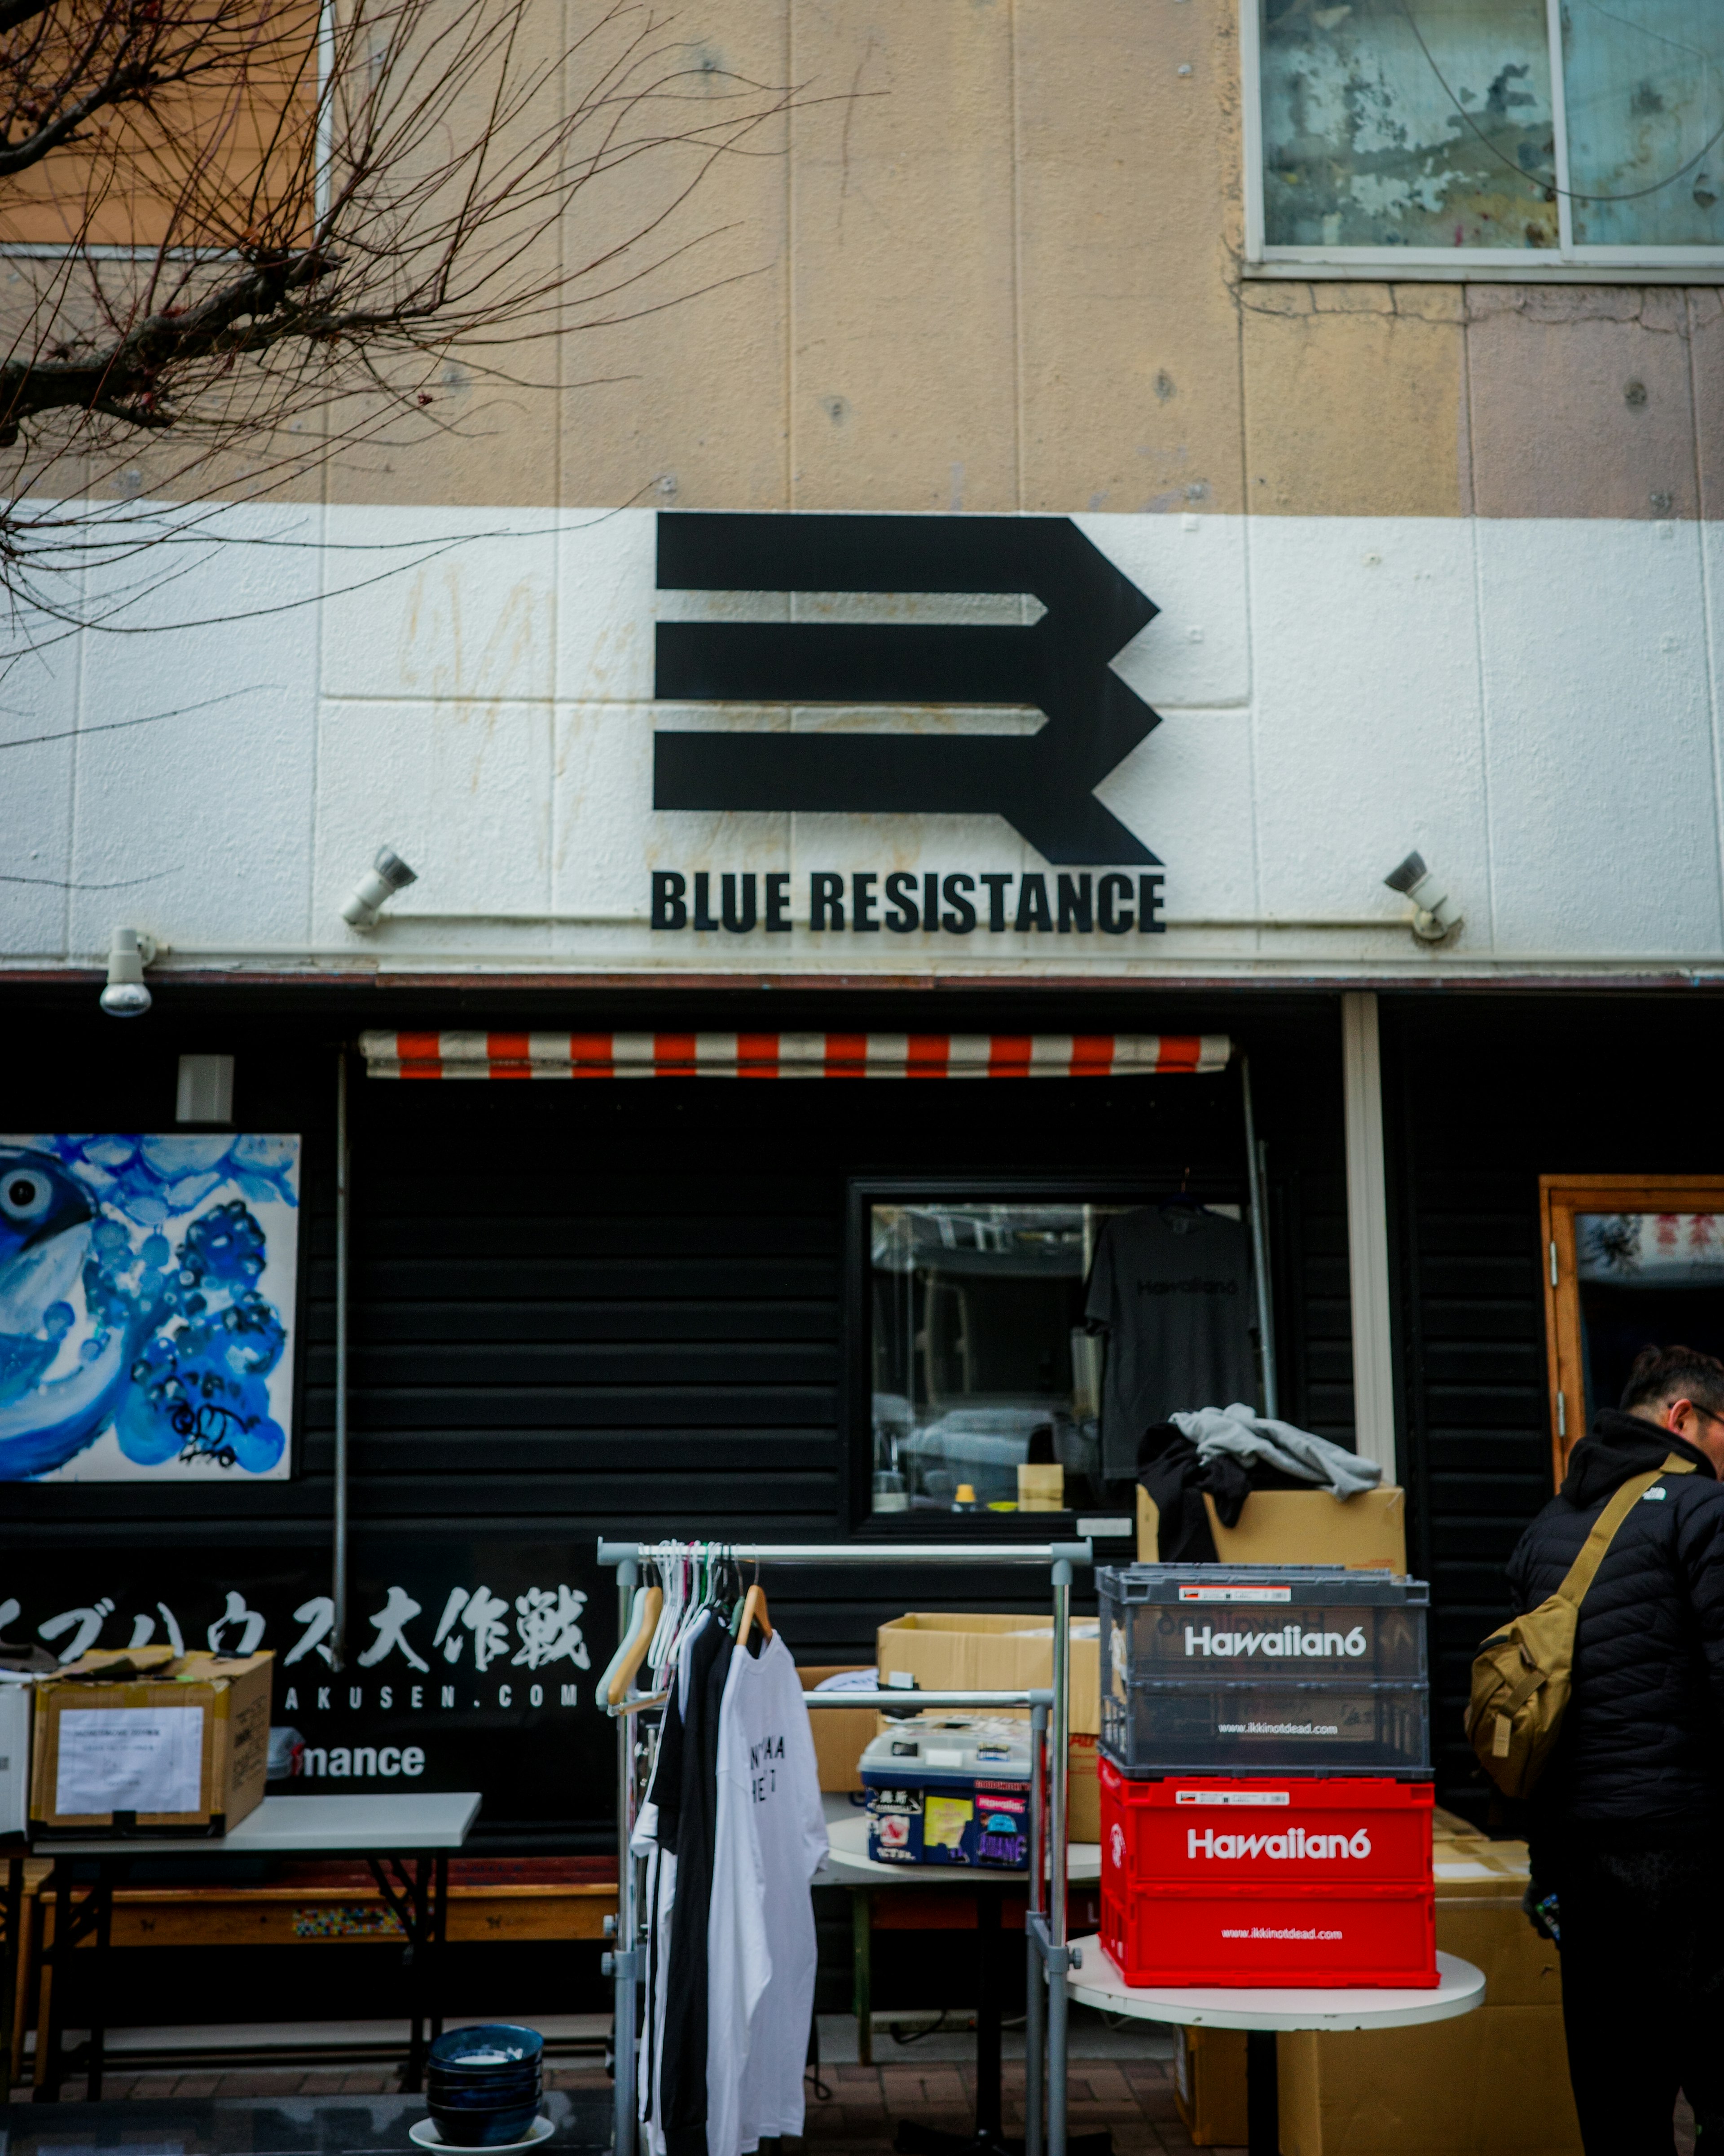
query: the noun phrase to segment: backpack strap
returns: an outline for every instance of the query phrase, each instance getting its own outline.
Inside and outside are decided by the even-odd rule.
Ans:
[[[1578,1608],[1585,1596],[1617,1532],[1634,1504],[1665,1474],[1695,1472],[1695,1463],[1672,1454],[1659,1470],[1633,1477],[1620,1486],[1603,1509],[1557,1592],[1559,1597]]]

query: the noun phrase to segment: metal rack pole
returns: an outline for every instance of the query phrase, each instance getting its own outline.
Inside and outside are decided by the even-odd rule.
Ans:
[[[635,2049],[638,2018],[637,1974],[640,1938],[634,1862],[631,1845],[635,1818],[634,1758],[637,1734],[633,1717],[618,1719],[618,1907],[612,1958],[614,1992],[613,2053],[613,2073],[614,2156],[634,2156],[636,2122]],[[626,1636],[638,1576],[638,1562],[632,1554],[618,1564],[618,1639]]]
[[[1263,1412],[1270,1419],[1279,1415],[1278,1388],[1266,1203],[1265,1148],[1256,1137],[1249,1057],[1241,1056],[1240,1064],[1253,1260],[1264,1393]]]
[[[1044,1842],[1046,1824],[1046,1745],[1049,1705],[1039,1702],[1031,1710],[1031,1782],[1029,1830],[1029,1867],[1026,1933],[1027,1952],[1025,2047],[1025,2156],[1044,2156],[1046,2071],[1046,1979],[1036,1920],[1044,1914]]]
[[[1067,2135],[1067,2048],[1068,1996],[1065,1978],[1067,1964],[1067,1815],[1070,1707],[1069,1656],[1072,1564],[1062,1557],[1053,1565],[1054,1630],[1053,1702],[1049,1743],[1052,1757],[1050,1820],[1050,1874],[1047,1969],[1048,2038],[1047,2156],[1065,2156]]]
[[[349,1568],[349,1331],[351,1224],[347,1066],[346,1049],[337,1053],[336,1156],[336,1255],[334,1430],[331,1573],[331,1618],[329,1645],[330,1666],[337,1672],[343,1668],[346,1647],[347,1586]]]
[[[1092,1562],[1092,1543],[1086,1538],[1058,1543],[953,1544],[877,1543],[776,1544],[716,1542],[690,1545],[721,1553],[741,1563],[856,1564],[885,1569],[905,1564],[968,1563],[1087,1565]],[[598,1559],[602,1567],[654,1558],[660,1544],[598,1540]]]

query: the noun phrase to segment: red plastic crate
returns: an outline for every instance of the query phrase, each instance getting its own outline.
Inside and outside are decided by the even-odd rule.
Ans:
[[[1130,1780],[1101,1761],[1102,1943],[1129,1984],[1425,1987],[1436,1984],[1431,1855],[1432,1786],[1379,1779],[1171,1776],[1157,1781]]]

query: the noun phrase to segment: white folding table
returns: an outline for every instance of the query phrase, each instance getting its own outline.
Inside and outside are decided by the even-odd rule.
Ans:
[[[1169,1987],[1128,1985],[1094,1935],[1071,1943],[1075,1962],[1066,1978],[1070,1996],[1101,2011],[1183,2027],[1213,2027],[1246,2030],[1249,2156],[1280,2156],[1277,2032],[1383,2030],[1418,2025],[1462,2016],[1482,2004],[1486,1983],[1483,1972],[1459,1958],[1437,1952],[1438,1984],[1430,1989]]]
[[[481,1805],[479,1793],[403,1793],[399,1794],[269,1796],[223,1837],[203,1839],[141,1836],[39,1839],[35,1853],[52,1857],[54,1867],[40,1890],[54,1897],[54,1941],[42,1958],[52,1974],[44,2057],[38,2061],[35,2100],[58,2102],[64,2075],[61,2040],[65,1990],[61,1974],[69,1974],[74,1948],[93,1936],[95,1958],[88,2095],[92,2102],[100,2097],[104,2061],[105,1999],[113,1892],[133,1863],[142,1860],[191,1861],[223,1857],[353,1856],[367,1862],[381,1893],[402,1924],[413,1980],[413,2008],[406,2089],[417,2090],[423,2082],[428,2017],[433,2041],[441,2031],[441,2015],[428,2003],[433,1963],[444,1939],[449,1851],[461,1848]],[[95,1861],[94,1880],[77,1878],[76,1867]]]

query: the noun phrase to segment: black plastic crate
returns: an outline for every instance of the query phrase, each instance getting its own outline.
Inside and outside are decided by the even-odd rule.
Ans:
[[[1103,1694],[1118,1698],[1137,1682],[1253,1681],[1269,1683],[1331,1680],[1349,1691],[1365,1682],[1424,1683],[1427,1677],[1428,1585],[1419,1580],[1337,1567],[1279,1568],[1139,1565],[1099,1568]]]
[[[1342,1681],[1337,1682],[1147,1682],[1131,1685],[1124,1697],[1103,1693],[1100,1749],[1125,1774],[1137,1775],[1201,1770],[1229,1774],[1295,1771],[1343,1775],[1367,1773],[1424,1774],[1430,1769],[1429,1691],[1422,1683]]]

